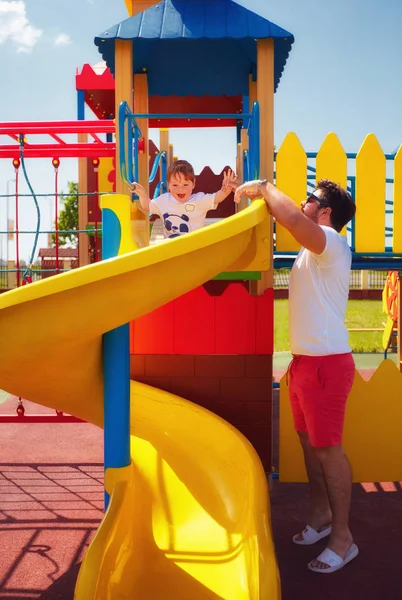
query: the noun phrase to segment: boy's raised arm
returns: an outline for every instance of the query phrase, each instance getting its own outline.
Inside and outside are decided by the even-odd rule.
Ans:
[[[235,183],[237,179],[236,173],[230,169],[226,172],[224,172],[224,175],[221,189],[215,194],[215,203],[218,204],[227,198],[233,190],[232,187]]]

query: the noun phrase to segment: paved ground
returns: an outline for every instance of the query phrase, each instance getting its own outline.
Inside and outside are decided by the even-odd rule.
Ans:
[[[0,424],[0,600],[71,600],[80,562],[102,518],[103,497],[102,430],[85,423],[68,424]],[[331,600],[402,600],[402,575],[400,566],[402,550],[402,482],[374,483],[354,486],[351,524],[361,555],[340,573],[326,576],[315,575],[306,569],[307,562],[323,549],[324,543],[305,548],[292,545],[291,536],[303,527],[303,519],[307,506],[308,491],[306,484],[284,484],[274,480],[271,493],[272,523],[283,590],[283,600],[320,600],[324,598]],[[1,413],[9,413],[15,409],[16,400],[0,396]],[[289,356],[276,357],[275,374],[278,379],[286,369]],[[375,367],[372,356],[360,364],[365,367],[362,373],[367,379]],[[27,404],[27,412],[48,410]]]

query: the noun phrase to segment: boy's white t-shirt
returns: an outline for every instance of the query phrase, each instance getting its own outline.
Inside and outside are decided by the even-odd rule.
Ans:
[[[289,285],[289,319],[290,347],[292,354],[311,355],[326,355],[347,353],[351,351],[348,340],[348,332],[345,322],[345,317],[350,283],[351,253],[346,238],[330,227],[322,226],[326,236],[326,246],[324,251],[320,256],[304,248],[301,249],[291,271]]]
[[[163,222],[163,232],[165,238],[173,238],[196,230],[202,228],[205,224],[206,213],[210,210],[216,209],[215,194],[206,194],[201,192],[192,195],[187,201],[183,203],[178,201],[169,193],[163,194],[150,202],[150,211],[155,214],[159,215]]]

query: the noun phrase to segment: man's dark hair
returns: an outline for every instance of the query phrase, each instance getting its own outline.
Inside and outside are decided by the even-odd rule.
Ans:
[[[356,206],[350,194],[338,184],[328,179],[321,179],[318,183],[316,187],[317,190],[322,190],[321,198],[331,209],[330,221],[336,231],[340,232],[347,223],[354,217],[356,210]]]

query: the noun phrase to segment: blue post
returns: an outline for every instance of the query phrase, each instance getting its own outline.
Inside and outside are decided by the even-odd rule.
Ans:
[[[252,109],[253,117],[253,171],[254,171],[252,175],[253,179],[258,179],[260,174],[260,109],[258,101],[253,102],[253,111]]]
[[[84,90],[77,90],[77,120],[85,120],[85,94]]]
[[[351,248],[352,252],[355,252],[355,216],[354,216],[351,223]],[[356,202],[356,179],[355,177],[351,177],[351,188],[350,193],[354,201]]]
[[[109,142],[113,142],[113,134],[111,133],[107,133],[106,136],[106,141]],[[109,117],[109,120],[112,120],[112,117]]]
[[[167,191],[167,157],[165,152],[162,157],[161,181],[162,183],[162,193]]]
[[[127,118],[127,177],[130,182],[138,181],[138,178],[134,178],[133,153],[133,124],[131,120]]]
[[[250,99],[249,95],[243,95],[242,106],[243,113],[249,113],[250,111]],[[246,129],[248,129],[249,125],[249,119],[243,119],[243,120],[241,128]],[[240,143],[241,139],[241,129],[240,132],[240,136],[238,139],[238,143]]]
[[[129,339],[129,323],[103,334],[104,403],[104,459],[105,469],[124,467],[130,465],[130,362]],[[119,250],[121,234],[120,223],[115,213],[109,209],[103,209],[102,214],[103,248],[102,247],[103,260],[117,256]],[[109,496],[105,491],[105,510],[108,508]]]
[[[134,163],[134,169],[133,176],[135,181],[137,182],[139,177],[139,166],[138,161],[139,153],[138,148],[140,133],[137,125],[134,121],[134,141],[131,137],[131,152],[130,156],[131,164]],[[132,126],[131,121],[130,124]]]

